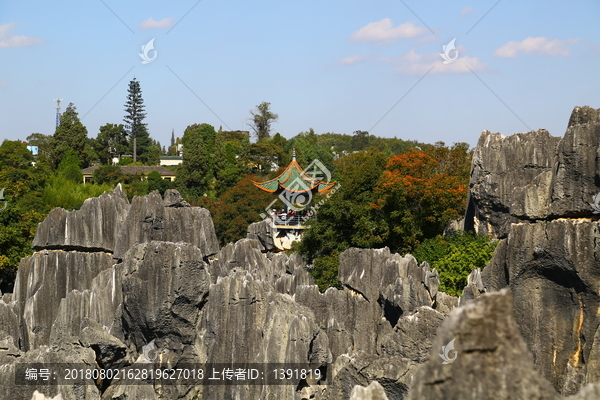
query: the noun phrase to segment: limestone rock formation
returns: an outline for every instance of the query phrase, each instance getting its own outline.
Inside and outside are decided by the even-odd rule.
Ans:
[[[87,199],[78,211],[68,212],[60,207],[51,211],[45,220],[39,224],[33,243],[33,248],[37,250],[50,249],[113,252],[118,241],[118,236],[130,207],[127,197],[119,184],[117,188],[96,198]]]
[[[440,327],[429,359],[414,376],[414,382],[407,399],[462,399],[466,400],[499,399],[513,400],[532,399],[558,400],[559,396],[550,383],[534,369],[533,358],[521,336],[513,314],[513,299],[508,288],[501,291],[484,295],[462,307],[455,309]],[[444,363],[438,354],[440,348],[453,342],[455,350],[444,354],[449,362]]]
[[[4,391],[15,398],[30,399],[35,390],[49,397],[96,399],[164,399],[221,398],[326,399],[349,398],[354,386],[380,380],[383,390],[393,397],[406,395],[410,384],[408,371],[414,371],[430,349],[435,329],[458,300],[439,292],[437,272],[425,264],[418,266],[414,257],[391,254],[387,248],[374,250],[349,249],[341,255],[339,278],[345,288],[320,293],[300,255],[268,252],[258,234],[219,249],[208,211],[189,206],[176,191],[167,191],[163,199],[156,193],[134,198],[130,205],[119,187],[110,193],[89,201],[78,212],[56,211],[40,224],[40,237],[36,237],[37,253],[22,260],[13,294],[5,294],[0,302],[0,367],[14,372],[16,359],[84,363],[102,368],[128,369],[135,362],[146,362],[148,343],[152,343],[155,362],[172,367],[210,363],[291,363],[319,367],[329,380],[299,379],[292,385],[267,385],[205,386],[191,383],[165,386],[125,385],[119,382],[101,381],[64,389],[55,386],[50,391],[34,385],[15,388],[7,380]],[[99,213],[108,213],[116,229],[94,228]],[[81,238],[71,236],[83,231]]]
[[[471,276],[461,299],[461,305],[483,293],[509,287],[513,293],[515,314],[520,331],[533,356],[536,369],[563,395],[575,394],[586,384],[596,382],[600,376],[600,364],[597,360],[600,318],[595,310],[599,309],[600,253],[600,229],[590,203],[594,195],[600,191],[600,159],[598,155],[600,140],[600,110],[577,106],[573,111],[564,138],[555,138],[541,131],[504,137],[484,131],[475,152],[470,188],[470,202],[465,223],[477,231],[490,233],[501,239],[492,260],[480,274]]]
[[[564,137],[554,137],[544,130],[505,136],[487,131],[483,131],[473,156],[468,207],[465,219],[465,229],[473,229],[478,232],[489,233],[499,238],[506,238],[511,224],[524,220],[532,221],[565,217],[573,218],[593,216],[590,204],[594,195],[599,192],[600,160],[597,155],[600,142],[600,111],[585,106],[574,108]]]
[[[592,213],[591,197],[600,190],[600,111],[585,107],[575,108],[565,136],[559,139],[542,130],[510,136],[484,132],[474,153],[468,204],[464,222],[448,225],[453,229],[465,228],[492,235],[500,240],[490,263],[482,270],[474,270],[460,299],[439,291],[438,272],[410,255],[393,254],[387,249],[348,249],[340,255],[338,277],[343,288],[319,292],[303,259],[297,254],[274,253],[264,221],[251,225],[246,238],[219,248],[209,211],[188,205],[175,190],[127,199],[120,187],[95,199],[87,200],[79,211],[53,210],[39,226],[34,245],[37,252],[21,261],[13,293],[2,294],[0,302],[0,399],[28,400],[34,397],[73,399],[295,399],[334,400],[345,399],[550,399],[591,400],[600,394],[600,217]],[[208,386],[200,383],[130,385],[105,379],[89,380],[66,386],[14,385],[18,362],[76,362],[94,367],[128,370],[142,363],[172,368],[208,363],[297,364],[317,367],[328,379],[294,378],[286,385],[249,384]]]
[[[372,381],[367,387],[359,386],[355,386],[352,391],[350,398],[350,400],[389,400],[383,388],[378,381]]]

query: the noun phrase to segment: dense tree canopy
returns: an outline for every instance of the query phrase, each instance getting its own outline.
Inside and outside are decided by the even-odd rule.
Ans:
[[[271,137],[271,124],[278,119],[265,101],[252,111],[252,127],[258,139],[252,144],[248,132],[218,130],[206,123],[189,125],[180,140],[172,131],[168,154],[175,154],[179,144],[183,144],[183,163],[173,168],[177,176],[175,182],[164,181],[158,172],[146,175],[124,175],[119,167],[111,165],[113,156],[131,152],[138,160],[121,156],[119,165],[157,165],[167,149],[161,149],[160,143],[151,139],[144,123],[145,112],[139,82],[130,81],[124,125],[108,123],[101,127],[96,138],[90,140],[72,102],[67,108],[53,137],[37,133],[28,136],[29,145],[39,146],[40,152],[35,158],[23,143],[6,141],[0,147],[0,184],[10,202],[6,212],[0,213],[0,221],[5,223],[0,232],[0,284],[9,280],[22,256],[31,253],[29,246],[37,224],[52,207],[59,206],[69,210],[79,208],[86,198],[96,196],[121,182],[129,198],[156,190],[163,194],[167,188],[176,187],[191,204],[207,207],[212,213],[219,242],[223,244],[245,237],[248,225],[265,218],[266,208],[283,208],[275,196],[255,188],[252,181],[264,181],[275,177],[290,163],[293,153],[302,167],[318,164],[336,184],[331,191],[315,195],[310,208],[316,213],[297,248],[312,265],[311,271],[320,287],[337,286],[338,254],[350,247],[375,248],[387,246],[394,252],[415,252],[423,242],[436,251],[422,252],[444,271],[445,286],[449,292],[459,287],[471,261],[457,265],[453,260],[460,254],[489,254],[489,248],[474,242],[452,242],[452,248],[436,259],[428,257],[450,242],[429,242],[439,235],[448,221],[461,215],[464,211],[471,156],[468,144],[460,143],[449,147],[440,142],[432,145],[394,138],[379,138],[359,129],[351,135],[333,133],[317,134],[312,128],[289,139],[278,133]],[[93,162],[104,164],[94,171],[92,182],[83,185],[81,169]]]
[[[466,144],[458,144],[450,148],[439,142],[436,146],[428,146],[426,151],[412,149],[402,154],[390,157],[388,153],[372,147],[339,159],[337,164],[337,172],[341,188],[319,208],[317,221],[311,221],[311,225],[297,249],[314,263],[313,274],[322,289],[337,284],[337,256],[348,247],[374,248],[388,246],[392,251],[403,253],[413,251],[424,240],[441,234],[447,222],[462,215],[464,211],[471,154]]]
[[[429,152],[413,149],[401,155],[394,156],[390,159],[375,191],[377,198],[372,207],[382,212],[379,226],[385,227],[382,233],[385,243],[395,251],[407,252],[413,250],[425,239],[441,233],[448,221],[459,217],[464,213],[467,192],[470,157],[467,146],[461,144],[448,148],[440,144]]]

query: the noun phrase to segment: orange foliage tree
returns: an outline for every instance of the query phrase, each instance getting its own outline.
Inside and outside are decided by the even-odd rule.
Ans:
[[[460,142],[449,148],[440,142],[425,151],[413,149],[403,154],[391,157],[375,189],[377,198],[371,205],[380,217],[380,226],[384,231],[385,243],[394,251],[406,252],[411,251],[425,239],[433,237],[441,233],[449,220],[458,218],[464,213],[467,193],[471,155],[468,144]]]

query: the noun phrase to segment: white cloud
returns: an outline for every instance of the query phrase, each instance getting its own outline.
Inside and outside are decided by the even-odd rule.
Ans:
[[[494,51],[493,55],[497,57],[510,58],[516,58],[519,52],[528,53],[532,52],[544,55],[557,56],[570,56],[570,46],[582,39],[568,39],[566,40],[552,39],[544,37],[537,37],[535,38],[529,37],[520,42],[512,41],[498,48]]]
[[[15,22],[0,25],[0,48],[13,47],[20,47],[36,45],[44,42],[44,40],[34,37],[21,36],[17,36],[13,35],[10,31],[14,29],[18,24]]]
[[[460,14],[462,15],[460,16],[463,16],[475,10],[472,7],[468,6],[466,7],[462,10]]]
[[[142,28],[150,29],[155,28],[169,28],[173,26],[173,22],[175,18],[165,18],[159,21],[154,21],[152,17],[149,17],[149,18],[141,23],[140,23],[139,27]]]
[[[391,19],[385,18],[380,21],[370,23],[352,34],[349,41],[376,43],[381,44],[390,43],[400,39],[412,38],[420,35],[426,32],[426,28],[414,26],[414,22],[407,22],[396,27],[394,27]]]
[[[360,63],[366,61],[370,58],[370,53],[365,53],[367,54],[360,54],[343,58],[337,63],[344,65],[352,65]]]
[[[458,51],[459,57],[454,61],[448,64],[443,64],[443,60],[438,53],[430,53],[422,54],[416,53],[413,48],[406,54],[395,60],[397,67],[397,71],[403,73],[419,75],[423,75],[430,70],[432,74],[450,73],[467,73],[471,70],[475,72],[486,70],[486,64],[482,63],[479,57],[460,56],[461,54],[465,54],[466,50],[465,46],[459,46],[456,50]]]

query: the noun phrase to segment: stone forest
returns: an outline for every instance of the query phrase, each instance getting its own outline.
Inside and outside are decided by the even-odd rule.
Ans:
[[[173,399],[330,399],[439,399],[590,400],[600,398],[600,211],[595,197],[600,190],[600,110],[576,106],[562,138],[541,130],[504,136],[484,130],[474,151],[465,217],[452,223],[453,228],[491,235],[498,242],[491,260],[482,270],[474,269],[460,298],[441,291],[438,271],[408,254],[394,254],[388,249],[349,248],[339,255],[338,287],[321,292],[308,271],[310,267],[298,253],[277,250],[270,220],[250,224],[246,238],[220,247],[209,210],[191,206],[176,190],[168,189],[162,197],[157,191],[128,200],[120,185],[100,196],[86,200],[79,210],[54,209],[38,227],[32,246],[36,253],[20,260],[13,292],[2,294],[0,302],[0,399],[108,400]],[[106,374],[77,374],[77,368],[127,372],[142,365],[174,371],[208,365],[257,367],[267,365],[306,365],[312,375],[284,372],[285,383],[275,384],[267,379],[216,384],[190,379],[135,382]],[[55,369],[60,365],[74,365],[70,382]],[[263,185],[275,192],[275,182]]]

